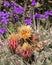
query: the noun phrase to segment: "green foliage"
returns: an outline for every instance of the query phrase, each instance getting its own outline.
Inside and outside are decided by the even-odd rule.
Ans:
[[[41,19],[41,22],[44,23],[47,21],[45,19]]]

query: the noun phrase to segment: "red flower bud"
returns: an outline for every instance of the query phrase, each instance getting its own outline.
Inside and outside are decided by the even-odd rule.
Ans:
[[[16,34],[15,35],[14,33],[10,35],[8,40],[9,42],[8,41],[9,45],[8,43],[10,49],[11,49],[15,50],[16,49],[18,44],[18,40],[19,40]]]
[[[32,39],[35,43],[39,42],[39,36],[36,34],[32,34]]]
[[[21,54],[24,58],[31,57],[32,53],[32,48],[30,44],[26,43],[24,43],[22,47],[22,53]]]

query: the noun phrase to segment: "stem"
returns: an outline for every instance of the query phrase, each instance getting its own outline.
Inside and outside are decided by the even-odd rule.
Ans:
[[[33,11],[32,14],[33,12],[32,16],[33,14],[33,29],[36,30],[36,26],[34,14],[34,6],[33,9],[32,7]]]
[[[0,35],[0,39],[5,40],[5,39],[3,35]]]
[[[47,18],[46,25],[46,29],[50,29],[50,23],[48,19]]]
[[[40,21],[41,20],[37,19],[37,31],[39,34],[40,30]]]
[[[23,17],[22,18],[24,24],[25,16],[27,5],[27,1],[29,0],[24,0],[24,10]]]

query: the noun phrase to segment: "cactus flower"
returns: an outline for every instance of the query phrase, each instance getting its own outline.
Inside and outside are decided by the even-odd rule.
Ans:
[[[32,53],[32,49],[30,44],[26,43],[24,43],[22,47],[22,55],[24,58],[31,57]]]
[[[19,37],[24,39],[24,40],[29,38],[30,36],[31,38],[32,31],[31,27],[29,25],[25,26],[27,25],[22,25],[22,26],[18,28],[18,33]]]
[[[12,33],[9,37],[8,42],[9,40],[9,47],[14,50],[15,50],[18,44],[18,40],[19,40],[16,34],[14,33]]]

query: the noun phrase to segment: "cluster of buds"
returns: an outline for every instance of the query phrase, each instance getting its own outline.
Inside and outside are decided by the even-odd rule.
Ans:
[[[30,44],[28,42],[24,42],[22,46],[19,44],[19,39],[17,35],[13,33],[13,35],[12,33],[9,37],[9,43],[8,41],[9,45],[8,43],[10,49],[13,50],[18,54],[25,58],[30,57],[31,57],[32,53],[32,49]]]
[[[11,50],[12,52],[12,50],[16,52],[15,53],[22,56],[26,58],[31,56],[32,54],[32,50],[30,49],[32,49],[30,44],[27,42],[24,41],[29,38],[29,36],[30,38],[32,34],[32,30],[30,26],[24,25],[18,28],[18,33],[17,34],[13,33],[9,36],[8,41],[8,45]],[[24,40],[23,45],[22,45],[19,43],[21,38],[22,39]]]
[[[31,57],[33,55],[33,51],[32,50],[39,51],[40,50],[43,49],[43,46],[42,43],[39,43],[39,36],[37,34],[35,34],[32,32],[32,28],[29,25],[22,25],[21,27],[18,28],[18,33],[17,34],[13,33],[9,36],[8,41],[9,44],[8,45],[9,45],[9,47],[11,50],[15,51],[17,55],[17,54],[25,58],[28,58]],[[21,39],[23,39],[23,42],[22,41],[21,42],[20,41]],[[29,42],[29,40],[31,41]],[[21,44],[21,43],[23,43]],[[20,42],[20,43],[19,42]],[[44,46],[45,46],[45,45]]]

